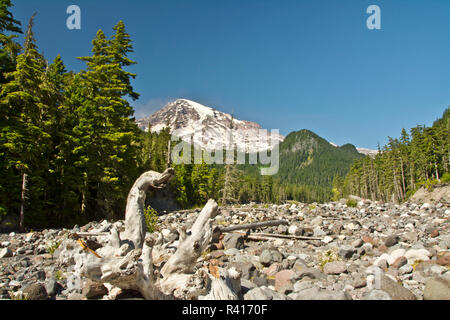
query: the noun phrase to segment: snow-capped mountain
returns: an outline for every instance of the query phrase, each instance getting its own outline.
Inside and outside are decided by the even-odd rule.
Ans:
[[[187,142],[194,142],[194,144],[208,150],[214,150],[229,145],[230,141],[237,146],[240,151],[251,153],[271,149],[274,144],[284,141],[284,136],[261,128],[259,124],[253,122],[234,119],[231,115],[186,99],[179,99],[169,103],[160,110],[150,116],[136,121],[138,125],[142,130],[148,131],[149,123],[153,132],[158,132],[169,125],[172,134]]]
[[[362,154],[372,156],[370,157],[374,157],[379,153],[377,152],[379,151],[370,149],[364,148],[357,148],[357,151]]]

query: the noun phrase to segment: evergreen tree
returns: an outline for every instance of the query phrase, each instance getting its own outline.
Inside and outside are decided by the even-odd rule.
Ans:
[[[83,169],[84,183],[82,202],[82,213],[87,209],[91,212],[100,210],[112,218],[123,207],[125,200],[124,194],[130,186],[137,175],[139,130],[132,117],[134,112],[125,96],[137,97],[130,84],[130,80],[134,75],[125,71],[123,67],[135,63],[127,58],[127,54],[132,51],[129,36],[125,31],[122,22],[114,28],[116,32],[112,40],[108,40],[102,30],[98,31],[93,43],[92,56],[79,58],[87,63],[87,70],[81,73],[82,86],[86,88],[85,98],[78,109],[79,122],[75,129],[81,144],[76,150],[80,158],[79,163]],[[96,201],[90,204],[90,198]]]
[[[1,99],[2,110],[5,117],[0,138],[2,145],[2,153],[7,161],[5,165],[7,182],[3,181],[2,185],[9,185],[8,188],[11,206],[10,210],[15,211],[15,204],[20,201],[20,227],[24,229],[25,223],[24,211],[26,197],[29,199],[31,213],[38,212],[42,205],[42,195],[45,185],[43,178],[46,166],[46,160],[44,156],[44,146],[48,143],[50,136],[44,129],[46,105],[44,103],[42,85],[46,63],[42,55],[37,52],[32,28],[34,18],[33,14],[29,24],[25,41],[24,52],[17,57],[16,70],[6,74],[6,83],[2,86]]]
[[[12,4],[10,0],[0,0],[0,84],[5,83],[5,73],[11,72],[14,70],[16,62],[16,58],[22,47],[13,39],[17,38],[17,34],[23,33],[20,27],[21,23],[15,19],[10,11],[10,7],[12,7]]]

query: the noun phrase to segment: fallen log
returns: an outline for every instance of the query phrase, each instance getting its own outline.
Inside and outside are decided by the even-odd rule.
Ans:
[[[298,236],[290,235],[273,234],[263,233],[249,233],[249,234],[238,232],[230,232],[233,233],[243,235],[248,239],[253,240],[270,240],[273,238],[293,239],[298,240],[317,240],[321,241],[322,239],[323,238],[315,237]]]
[[[254,229],[255,229],[272,226],[285,225],[289,225],[288,221],[284,220],[269,220],[271,221],[258,222],[254,223],[237,225],[219,228],[222,233],[229,232],[237,230]]]
[[[82,237],[95,237],[104,236],[108,236],[111,234],[108,232],[91,233],[89,232],[76,232],[71,235],[75,237],[77,236]]]

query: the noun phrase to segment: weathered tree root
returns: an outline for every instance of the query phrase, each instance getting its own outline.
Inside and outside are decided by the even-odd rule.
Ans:
[[[150,188],[164,188],[174,175],[174,170],[170,168],[161,174],[153,171],[146,172],[137,179],[129,193],[127,201],[125,220],[125,230],[121,235],[117,229],[113,228],[103,247],[97,250],[100,258],[78,246],[74,240],[68,239],[60,255],[60,260],[65,262],[72,261],[75,265],[75,273],[99,282],[108,283],[119,288],[139,291],[145,299],[238,299],[240,292],[240,275],[235,269],[227,270],[219,269],[219,275],[212,276],[206,269],[201,268],[194,272],[197,260],[210,244],[213,233],[213,219],[217,214],[218,204],[213,200],[209,200],[198,216],[188,235],[185,230],[180,229],[180,236],[178,248],[162,267],[160,271],[154,270],[153,259],[153,250],[160,252],[165,251],[161,239],[156,239],[146,232],[144,210],[146,191]]]

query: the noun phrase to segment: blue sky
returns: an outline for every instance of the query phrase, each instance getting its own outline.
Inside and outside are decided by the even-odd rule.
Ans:
[[[376,148],[378,142],[384,145],[387,136],[398,137],[402,127],[410,128],[419,124],[431,125],[450,103],[450,0],[307,0],[126,0],[40,0],[13,0],[15,17],[25,26],[33,12],[38,11],[34,29],[40,49],[50,61],[59,53],[69,69],[77,71],[85,66],[76,57],[90,54],[92,40],[98,28],[110,35],[113,27],[119,20],[123,20],[134,42],[135,53],[130,56],[139,63],[129,70],[138,74],[133,84],[142,97],[134,104],[137,116],[151,113],[173,98],[188,98],[228,113],[234,112],[236,118],[254,121],[269,129],[279,129],[282,134],[306,128],[337,144],[351,143],[361,147]],[[66,9],[71,3],[81,7],[81,30],[67,30],[66,25]],[[366,27],[367,7],[374,4],[381,8],[381,30],[370,30]]]

